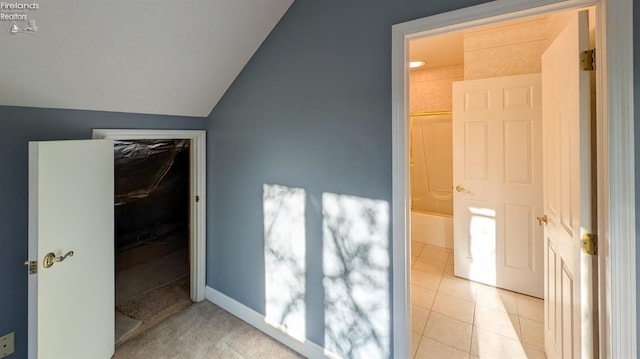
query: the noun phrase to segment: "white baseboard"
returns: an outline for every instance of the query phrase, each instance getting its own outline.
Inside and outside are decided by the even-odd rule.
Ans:
[[[309,341],[301,342],[295,339],[278,329],[266,323],[264,316],[256,312],[252,309],[212,288],[208,286],[206,288],[206,299],[215,304],[269,336],[307,358],[325,358],[324,349],[314,343]]]

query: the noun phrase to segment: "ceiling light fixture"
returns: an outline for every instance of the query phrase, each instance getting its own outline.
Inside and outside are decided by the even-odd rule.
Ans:
[[[410,61],[409,64],[409,68],[413,69],[421,67],[426,65],[426,62],[422,61]]]

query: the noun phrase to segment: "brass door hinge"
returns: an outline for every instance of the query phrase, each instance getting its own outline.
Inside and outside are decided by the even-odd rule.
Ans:
[[[25,260],[24,265],[28,267],[28,270],[30,275],[37,274],[38,268],[38,266],[37,261],[26,261]]]
[[[591,50],[586,50],[580,53],[581,69],[583,71],[594,71],[596,68],[596,66],[595,49],[589,49]]]
[[[597,255],[597,242],[598,238],[597,234],[589,233],[585,233],[582,237],[582,251],[587,254],[593,255]]]

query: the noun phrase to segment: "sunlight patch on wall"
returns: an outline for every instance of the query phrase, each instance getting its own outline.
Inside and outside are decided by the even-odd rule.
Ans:
[[[323,265],[325,300],[325,348],[326,354],[333,357],[374,359],[379,358],[388,358],[390,354],[390,287],[389,268],[390,260],[389,245],[389,204],[383,201],[329,193],[324,193],[322,198],[323,206]]]
[[[264,229],[265,243],[265,290],[266,302],[265,315],[267,323],[282,330],[297,340],[304,341],[306,336],[305,277],[306,270],[305,257],[305,206],[306,194],[303,189],[265,184],[263,190]]]

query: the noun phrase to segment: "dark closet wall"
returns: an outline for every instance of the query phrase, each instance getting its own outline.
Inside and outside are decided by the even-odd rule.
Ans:
[[[115,141],[115,239],[116,251],[126,250],[145,243],[150,243],[170,235],[179,235],[187,246],[189,229],[189,217],[190,161],[189,140],[155,140]]]

